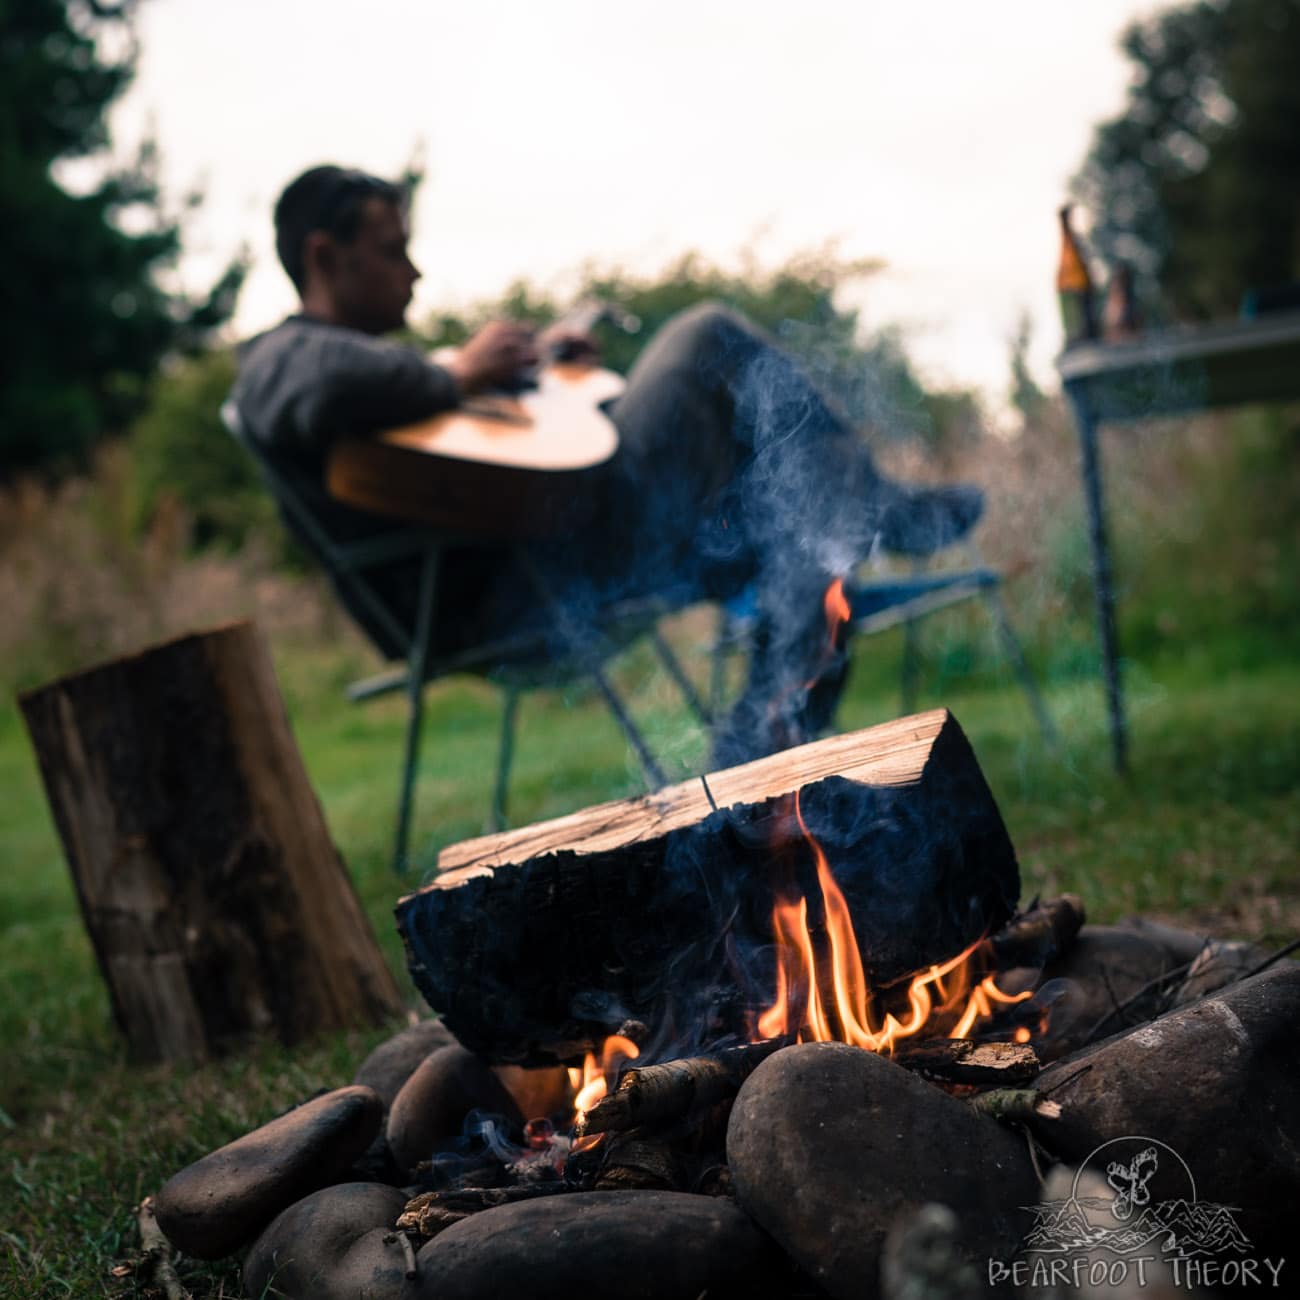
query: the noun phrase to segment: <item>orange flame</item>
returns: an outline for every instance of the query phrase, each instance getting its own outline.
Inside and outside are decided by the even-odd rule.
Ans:
[[[832,645],[840,625],[848,621],[851,616],[851,609],[844,590],[844,582],[842,578],[836,578],[827,587],[824,597],[824,606],[830,640]]]
[[[575,1118],[579,1119],[608,1093],[609,1082],[616,1076],[623,1061],[636,1059],[641,1053],[635,1042],[621,1034],[607,1036],[602,1046],[599,1062],[594,1054],[587,1052],[581,1069],[573,1068],[568,1069],[569,1080],[575,1091]]]
[[[965,1005],[949,1033],[950,1038],[967,1038],[978,1018],[990,1016],[993,1003],[1016,1003],[1033,995],[1029,992],[1010,996],[997,988],[993,976],[985,977],[968,995],[971,973],[967,963],[979,940],[945,963],[935,964],[913,978],[907,994],[908,1010],[900,1017],[890,1012],[879,1015],[866,977],[847,902],[834,879],[823,850],[806,826],[796,793],[794,807],[800,829],[813,850],[830,950],[830,988],[821,987],[816,948],[808,923],[808,899],[778,902],[774,908],[773,923],[778,958],[776,998],[758,1019],[758,1033],[764,1038],[795,1034],[800,1041],[843,1041],[876,1052],[891,1052],[898,1040],[919,1033],[935,1013],[947,1017],[965,1000]]]

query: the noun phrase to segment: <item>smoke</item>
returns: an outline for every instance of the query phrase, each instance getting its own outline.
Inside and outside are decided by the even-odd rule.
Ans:
[[[518,564],[507,564],[481,597],[484,610],[516,631],[534,628],[543,641],[542,657],[583,668],[582,654],[602,658],[649,625],[611,628],[610,611],[630,600],[655,596],[668,608],[702,600],[725,601],[750,591],[759,620],[748,686],[715,744],[715,766],[733,764],[811,737],[815,725],[807,715],[808,685],[829,671],[842,686],[843,661],[826,662],[822,597],[828,584],[870,557],[897,489],[879,476],[866,446],[794,359],[740,316],[712,304],[682,314],[660,330],[634,369],[611,413],[620,433],[620,449],[597,493],[593,517],[553,540],[538,541]]]

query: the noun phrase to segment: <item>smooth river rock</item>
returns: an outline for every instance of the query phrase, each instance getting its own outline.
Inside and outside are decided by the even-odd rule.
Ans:
[[[386,1108],[390,1106],[402,1087],[422,1062],[434,1051],[456,1043],[454,1036],[438,1019],[428,1019],[406,1028],[373,1049],[358,1068],[353,1079],[353,1083],[370,1087],[381,1097]]]
[[[293,1300],[391,1300],[416,1293],[405,1277],[405,1256],[398,1242],[385,1242],[405,1204],[406,1196],[396,1189],[372,1183],[347,1183],[317,1191],[279,1214],[256,1241],[245,1260],[242,1271],[245,1293],[250,1298],[286,1297]]]
[[[510,1093],[485,1062],[465,1048],[455,1045],[438,1049],[422,1061],[403,1086],[390,1107],[387,1124],[387,1144],[399,1168],[407,1172],[462,1135],[467,1116],[475,1109],[504,1117],[509,1124],[522,1124],[522,1117]]]
[[[530,1300],[578,1300],[582,1297],[616,1297],[620,1300],[742,1300],[786,1295],[794,1272],[752,1220],[727,1199],[672,1192],[644,1191],[596,1192],[546,1197],[485,1211],[450,1227],[422,1248],[417,1259],[428,1300],[482,1300],[486,1297],[526,1297]]]
[[[179,1250],[201,1259],[219,1259],[231,1254],[256,1236],[281,1211],[308,1194],[335,1181],[368,1147],[382,1124],[383,1105],[379,1096],[368,1087],[350,1086],[319,1096],[206,1156],[173,1176],[156,1195],[156,1219],[168,1238]]]
[[[1122,1137],[1142,1136],[1162,1142],[1188,1165],[1200,1199],[1240,1207],[1239,1224],[1253,1242],[1286,1245],[1300,1200],[1300,964],[1287,962],[1049,1067],[1033,1086],[1063,1108],[1059,1120],[1035,1120],[1034,1129],[1051,1152],[1075,1164],[1083,1163],[1101,1144]]]
[[[1094,1041],[1151,1019],[1168,1006],[1182,977],[1177,971],[1188,963],[1204,945],[1189,932],[1184,943],[1176,941],[1180,933],[1165,927],[1144,929],[1130,926],[1085,925],[1065,956],[1043,968],[1041,983],[1055,982],[1046,1031],[1035,1036],[1034,1045],[1040,1060],[1053,1061]],[[1157,983],[1169,976],[1167,987]]]
[[[727,1152],[739,1204],[834,1298],[857,1300],[877,1294],[881,1258],[889,1228],[916,1215],[927,1202],[946,1205],[956,1213],[967,1259],[1013,1254],[1032,1220],[1018,1208],[1035,1203],[1038,1186],[1024,1139],[883,1057],[841,1043],[790,1046],[767,1059],[744,1083],[734,1104],[727,1136]]]

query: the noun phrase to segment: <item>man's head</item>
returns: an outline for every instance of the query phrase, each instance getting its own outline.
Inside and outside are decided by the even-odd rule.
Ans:
[[[289,184],[275,204],[276,252],[299,293],[306,313],[375,335],[402,326],[418,271],[407,256],[407,192],[403,187],[357,171],[330,165],[311,168]]]

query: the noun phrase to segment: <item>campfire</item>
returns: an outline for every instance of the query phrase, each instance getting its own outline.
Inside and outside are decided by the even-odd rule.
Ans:
[[[727,1048],[713,1054],[636,1068],[641,1046],[625,1032],[608,1036],[598,1053],[587,1052],[582,1068],[567,1071],[575,1094],[574,1134],[579,1138],[677,1117],[732,1096],[749,1071],[774,1051],[799,1042],[839,1042],[892,1056],[911,1038],[965,1041],[999,1009],[1032,999],[1031,988],[1008,994],[997,987],[997,975],[985,973],[993,958],[992,947],[978,940],[954,957],[914,975],[896,1001],[902,1005],[899,1013],[883,1008],[866,975],[849,908],[822,849],[804,821],[796,793],[792,814],[813,854],[816,871],[814,899],[802,893],[780,898],[773,907],[772,926],[777,975],[774,1001],[755,1018],[755,1029],[747,1046]],[[1005,1070],[1012,1079],[1033,1059],[1031,1053],[992,1048],[978,1056],[985,1070]],[[912,1052],[912,1060],[928,1062],[932,1071],[951,1061],[952,1073],[970,1072],[970,1052]],[[1055,903],[1055,913],[1065,913],[1073,931],[1082,923],[1082,905],[1069,897]],[[1050,916],[1060,934],[1061,920],[1049,909],[1020,920],[1020,930],[1042,928]],[[1028,1043],[1032,1030],[1020,1023],[1005,1030],[1016,1043]]]
[[[796,749],[647,796],[451,847],[432,884],[400,901],[397,913],[413,979],[442,1018],[405,1031],[361,1067],[354,1085],[312,1102],[177,1174],[158,1197],[158,1221],[179,1249],[215,1258],[252,1241],[244,1270],[249,1295],[322,1296],[389,1296],[566,1295],[612,1290],[623,1296],[895,1296],[936,1268],[956,1298],[998,1282],[1019,1286],[1034,1204],[1052,1202],[1040,1178],[1056,1161],[1085,1171],[1092,1149],[1131,1131],[1206,1161],[1206,1132],[1223,1123],[1222,1077],[1199,1108],[1159,1101],[1169,1084],[1144,1035],[1157,1031],[1163,1053],[1210,1055],[1274,1115],[1295,1104],[1296,1039],[1277,1030],[1300,1002],[1294,967],[1258,972],[1262,955],[1158,926],[1088,927],[1081,900],[1069,895],[1019,908],[1016,854],[969,745],[943,710]],[[1276,1242],[1297,1174],[1277,1158],[1277,1134],[1260,1122],[1249,1185],[1237,1158],[1221,1151],[1199,1175],[1242,1212],[1241,1238],[1256,1255]]]

